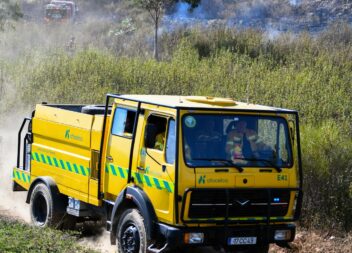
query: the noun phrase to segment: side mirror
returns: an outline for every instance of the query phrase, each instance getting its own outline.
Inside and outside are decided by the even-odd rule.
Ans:
[[[156,139],[157,131],[157,127],[153,124],[147,124],[146,126],[144,140],[146,149],[147,148],[154,148]]]

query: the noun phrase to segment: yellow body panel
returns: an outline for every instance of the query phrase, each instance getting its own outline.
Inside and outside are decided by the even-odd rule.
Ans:
[[[43,105],[36,106],[36,114],[32,121],[33,129],[32,159],[31,168],[31,174],[36,177],[43,176],[50,176],[56,182],[61,193],[88,203],[98,204],[97,193],[97,182],[90,180],[91,174],[91,146],[92,134],[96,142],[100,135],[97,132],[98,124],[102,125],[101,115],[95,123],[95,116],[86,114]],[[93,124],[96,128],[92,131]],[[92,182],[92,186],[88,185]]]

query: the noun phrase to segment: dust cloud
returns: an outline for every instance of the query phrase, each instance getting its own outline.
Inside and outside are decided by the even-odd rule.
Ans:
[[[29,206],[25,202],[26,192],[12,192],[12,168],[16,165],[17,143],[17,130],[19,129],[23,115],[18,112],[18,116],[1,115],[0,117],[1,121],[0,126],[0,215],[10,216],[22,220],[26,222],[30,222],[29,210]]]
[[[28,88],[27,79],[27,72],[34,71],[34,67],[29,66],[22,71],[14,71],[13,67],[20,66],[25,66],[30,62],[35,65],[41,62],[44,57],[55,56],[56,51],[66,51],[69,55],[72,51],[77,51],[91,47],[105,49],[114,42],[110,37],[106,35],[113,26],[113,21],[110,16],[105,15],[101,15],[87,11],[82,19],[80,19],[76,24],[46,25],[36,16],[36,11],[25,10],[25,19],[16,23],[15,28],[0,32],[0,216],[11,217],[30,224],[30,218],[29,205],[25,203],[27,192],[12,192],[12,168],[16,165],[17,153],[17,137],[19,129],[24,117],[28,117],[33,109],[35,104],[27,104],[26,106],[19,96],[21,90]],[[109,234],[103,227],[97,228],[91,227],[82,231],[82,238],[79,239],[79,243],[83,246],[97,250],[104,253],[116,252],[116,247],[110,245],[110,239]],[[38,101],[45,101],[46,98],[38,97]],[[74,45],[70,45],[71,41],[74,40]],[[68,48],[69,45],[74,48]]]

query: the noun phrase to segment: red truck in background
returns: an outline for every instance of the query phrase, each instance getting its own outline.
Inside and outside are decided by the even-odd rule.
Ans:
[[[75,21],[78,11],[77,5],[72,1],[71,1],[52,0],[51,2],[45,5],[45,14],[44,21],[47,23],[60,23],[71,22]]]

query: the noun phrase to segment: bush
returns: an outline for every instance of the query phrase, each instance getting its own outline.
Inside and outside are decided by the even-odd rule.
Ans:
[[[307,125],[302,129],[301,137],[302,141],[303,164],[304,170],[304,199],[302,224],[309,226],[320,227],[327,227],[348,230],[352,230],[352,221],[350,218],[352,211],[352,197],[351,193],[352,171],[352,141],[349,136],[341,132],[340,127],[337,123],[330,121],[326,121],[318,127]]]

